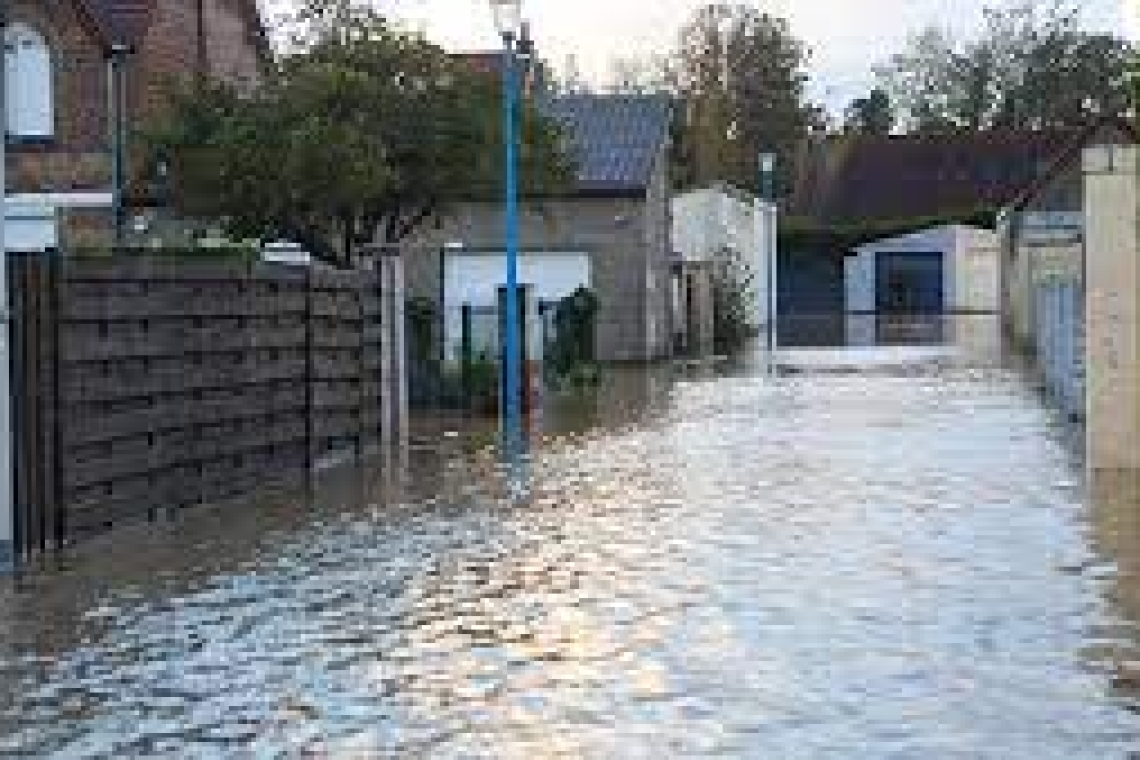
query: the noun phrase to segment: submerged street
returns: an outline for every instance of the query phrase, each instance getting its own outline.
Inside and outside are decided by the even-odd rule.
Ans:
[[[490,445],[493,436],[435,420],[423,421],[402,467],[330,483],[316,505],[292,499],[196,514],[87,547],[2,589],[0,624],[0,754],[71,757],[539,757],[972,758],[1114,758],[1140,750],[1140,662],[1136,567],[1140,546],[1115,506],[1093,504],[1066,429],[1018,370],[962,353],[902,353],[885,347],[848,354],[787,354],[792,368],[772,376],[759,367],[716,374],[625,372],[607,381],[596,405],[550,411],[527,473],[527,493],[516,499]]]

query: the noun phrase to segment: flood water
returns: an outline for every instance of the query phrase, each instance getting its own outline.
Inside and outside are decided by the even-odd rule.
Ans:
[[[785,353],[775,374],[763,360],[722,370],[638,370],[611,374],[595,399],[562,402],[547,412],[525,471],[499,466],[490,428],[451,419],[420,419],[410,448],[367,470],[330,478],[315,500],[283,497],[189,514],[176,523],[124,530],[0,590],[0,754],[69,757],[277,757],[651,758],[704,756],[759,758],[1125,758],[1140,748],[1140,506],[1123,483],[1086,483],[1070,435],[1019,370],[968,344],[965,349],[885,348]]]

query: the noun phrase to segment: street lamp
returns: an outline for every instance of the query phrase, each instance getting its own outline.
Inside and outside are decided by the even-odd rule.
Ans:
[[[134,52],[130,46],[116,41],[107,48],[109,106],[112,134],[112,185],[113,237],[116,250],[124,245],[125,206],[124,202],[125,188],[126,134],[125,115],[126,105],[125,101],[124,70],[126,58]]]
[[[768,218],[766,227],[767,239],[764,243],[767,249],[766,254],[767,281],[766,296],[766,319],[767,345],[770,358],[774,355],[777,341],[776,322],[778,316],[777,285],[777,252],[778,238],[775,232],[776,224],[776,214],[774,210],[775,198],[775,174],[777,158],[775,153],[767,152],[759,156],[761,198],[771,205],[766,211]]]
[[[490,0],[496,26],[503,41],[503,63],[502,68],[504,100],[506,285],[504,317],[502,407],[504,431],[509,445],[513,447],[515,437],[521,434],[522,379],[521,338],[518,290],[519,223],[518,216],[518,147],[517,142],[518,56],[529,52],[525,26],[522,20],[522,0]]]

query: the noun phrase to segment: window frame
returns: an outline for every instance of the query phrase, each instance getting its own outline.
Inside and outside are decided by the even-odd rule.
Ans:
[[[11,143],[37,143],[50,142],[56,139],[56,98],[55,65],[53,49],[48,36],[30,23],[16,21],[5,26],[4,45],[4,83],[7,106],[4,126],[7,141]]]

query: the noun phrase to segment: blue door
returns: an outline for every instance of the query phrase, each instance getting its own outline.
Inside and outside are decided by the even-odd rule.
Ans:
[[[876,289],[877,311],[882,314],[901,315],[933,315],[942,314],[944,310],[943,254],[935,252],[880,252],[877,257]]]

